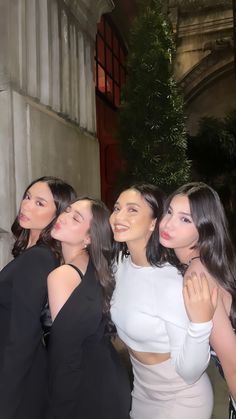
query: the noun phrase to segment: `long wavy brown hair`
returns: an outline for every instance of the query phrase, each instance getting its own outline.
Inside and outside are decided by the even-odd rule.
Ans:
[[[115,283],[112,267],[112,232],[109,220],[110,212],[104,203],[100,200],[85,196],[75,199],[72,203],[86,200],[90,202],[92,217],[91,223],[88,232],[90,236],[90,244],[88,244],[86,249],[95,270],[96,277],[102,287],[103,297],[103,312],[107,319],[107,324],[109,327],[110,319],[110,302]]]

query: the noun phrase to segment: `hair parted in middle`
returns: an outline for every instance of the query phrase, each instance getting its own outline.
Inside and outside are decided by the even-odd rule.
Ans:
[[[179,188],[169,196],[165,204],[165,212],[167,211],[171,201],[176,195],[183,195],[188,197],[192,219],[197,230],[199,237],[196,246],[199,251],[200,259],[203,264],[209,272],[225,290],[229,292],[232,297],[232,301],[230,317],[233,327],[236,328],[236,257],[234,247],[229,232],[228,224],[223,206],[218,194],[213,188],[202,182],[193,182],[184,185]],[[174,252],[169,249],[169,253],[173,263],[176,263]]]
[[[43,176],[32,181],[30,185],[26,189],[23,195],[23,199],[24,199],[29,189],[35,184],[39,182],[42,182],[47,184],[52,194],[56,209],[55,217],[49,224],[49,225],[44,228],[39,237],[37,244],[43,244],[49,246],[51,249],[60,260],[61,256],[61,251],[60,244],[58,243],[52,238],[50,233],[54,223],[59,214],[63,211],[76,196],[76,193],[73,187],[61,179],[56,177],[50,176]],[[29,230],[24,228],[19,225],[18,214],[12,225],[11,230],[15,238],[15,241],[12,252],[13,256],[15,257],[22,253],[27,247],[29,238]]]
[[[112,232],[109,220],[110,212],[104,203],[100,200],[85,196],[72,200],[72,204],[81,201],[86,200],[90,202],[92,215],[91,223],[89,228],[90,242],[86,247],[86,249],[94,267],[98,281],[101,285],[103,292],[103,311],[109,318],[110,305],[110,301],[114,288],[115,283],[112,268]]]
[[[152,184],[146,183],[138,183],[132,185],[121,191],[119,195],[123,192],[130,190],[134,190],[138,192],[147,203],[150,208],[152,212],[152,218],[157,220],[154,230],[151,235],[148,241],[146,248],[146,256],[149,263],[154,266],[161,266],[165,260],[166,250],[160,245],[159,238],[159,223],[163,213],[164,202],[165,196],[164,192],[157,186]],[[118,260],[121,251],[122,258],[129,254],[127,244],[125,243],[114,242],[113,249],[113,259]]]

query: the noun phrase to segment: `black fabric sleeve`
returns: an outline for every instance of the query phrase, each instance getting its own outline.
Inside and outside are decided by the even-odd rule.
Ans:
[[[9,337],[4,353],[3,367],[0,373],[0,417],[6,419],[12,419],[17,417],[16,412],[24,396],[27,379],[33,364],[39,345],[42,345],[41,341],[42,333],[40,318],[42,307],[46,297],[47,289],[47,275],[58,265],[54,256],[50,250],[44,247],[39,247],[35,246],[25,252],[14,260],[14,268],[11,274],[13,275],[11,299],[11,311]]]

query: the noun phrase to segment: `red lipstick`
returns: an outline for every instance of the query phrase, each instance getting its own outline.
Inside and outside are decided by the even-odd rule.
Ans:
[[[162,231],[160,235],[161,237],[162,238],[165,240],[169,240],[171,238],[169,234],[167,232],[163,231],[163,233]]]
[[[53,229],[58,230],[61,228],[60,224],[58,222],[54,224],[56,225],[53,226]]]
[[[29,218],[25,215],[22,213],[20,213],[18,218],[19,220],[24,222],[29,221]]]

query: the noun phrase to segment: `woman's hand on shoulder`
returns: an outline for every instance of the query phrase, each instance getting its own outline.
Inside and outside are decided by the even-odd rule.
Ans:
[[[187,313],[190,320],[194,323],[203,323],[212,320],[217,304],[218,292],[218,288],[215,286],[210,290],[207,278],[205,273],[203,272],[199,274],[195,272],[191,272],[186,274],[184,278],[184,284],[183,293],[184,301]]]

